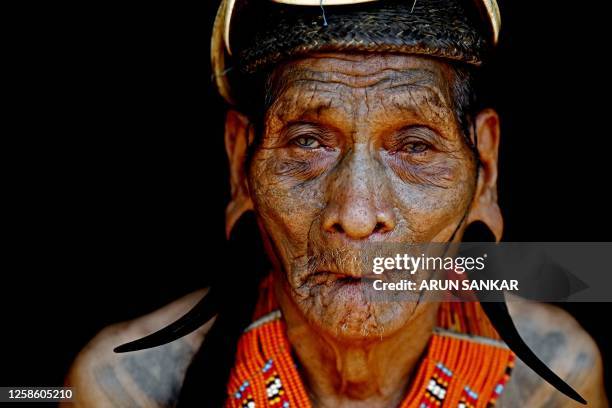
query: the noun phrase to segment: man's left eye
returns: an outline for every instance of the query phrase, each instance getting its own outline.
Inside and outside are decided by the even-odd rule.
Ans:
[[[294,144],[298,145],[300,147],[312,149],[317,148],[321,146],[320,142],[315,138],[313,137],[303,136],[305,137],[298,137],[294,139],[293,140]]]
[[[410,142],[404,145],[402,149],[404,152],[413,154],[417,154],[426,152],[430,148],[428,144],[424,142],[418,141],[413,141],[415,142]]]

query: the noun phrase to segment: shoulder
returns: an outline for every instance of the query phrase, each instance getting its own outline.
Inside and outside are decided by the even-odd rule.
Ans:
[[[213,321],[208,323],[193,333],[167,345],[131,353],[117,354],[112,351],[116,346],[147,335],[172,322],[184,314],[206,294],[205,289],[192,293],[152,313],[132,321],[120,323],[105,328],[89,342],[76,358],[70,370],[66,380],[67,385],[74,387],[76,407],[114,406],[119,407],[160,407],[172,405],[179,393],[187,367],[200,346]]]
[[[603,367],[600,351],[592,338],[569,313],[556,306],[513,298],[507,303],[510,313],[522,338],[538,357],[588,401],[590,407],[608,407],[603,385]],[[500,406],[505,407],[521,406],[562,407],[582,406],[557,391],[521,362],[517,361],[516,367],[506,390],[500,401]]]

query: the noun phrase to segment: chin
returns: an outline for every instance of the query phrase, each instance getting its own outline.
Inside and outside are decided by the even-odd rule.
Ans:
[[[361,341],[378,341],[397,332],[414,316],[418,305],[418,301],[399,300],[381,300],[373,299],[367,295],[370,281],[359,279],[345,279],[339,278],[322,285],[315,285],[307,288],[301,287],[293,292],[299,294],[295,300],[298,307],[310,325],[326,335],[331,336],[338,340],[345,340],[350,342]]]

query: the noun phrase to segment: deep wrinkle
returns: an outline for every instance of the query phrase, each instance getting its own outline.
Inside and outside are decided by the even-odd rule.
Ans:
[[[444,242],[452,238],[464,220],[474,196],[477,167],[473,152],[459,124],[452,95],[453,68],[433,59],[407,56],[361,56],[341,57],[327,56],[293,61],[283,65],[272,74],[270,106],[265,115],[263,130],[248,168],[248,186],[275,268],[275,289],[287,324],[288,334],[303,368],[304,379],[313,399],[322,406],[388,406],[399,400],[431,332],[437,308],[435,304],[419,302],[370,302],[363,298],[360,257],[373,243],[396,242]],[[389,350],[396,350],[392,359]]]

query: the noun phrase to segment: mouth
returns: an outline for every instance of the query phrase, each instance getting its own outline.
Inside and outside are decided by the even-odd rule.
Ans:
[[[313,284],[317,285],[321,284],[326,285],[336,284],[341,285],[350,285],[371,284],[373,281],[382,278],[378,275],[372,274],[366,274],[347,272],[343,272],[332,270],[317,270],[311,275],[310,275],[308,280]]]
[[[355,314],[362,307],[367,308],[366,294],[372,284],[373,278],[366,276],[362,276],[326,270],[318,270],[311,274],[307,279],[302,289],[306,290],[313,298],[326,305],[334,304],[341,308],[350,307]]]

